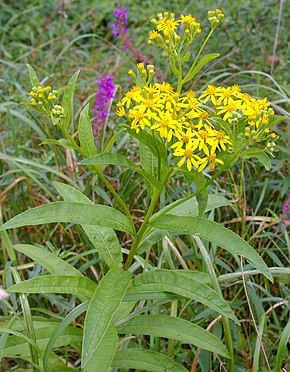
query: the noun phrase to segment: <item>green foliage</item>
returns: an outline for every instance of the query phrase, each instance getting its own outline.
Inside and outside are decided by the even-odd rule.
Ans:
[[[174,56],[165,61],[164,54],[152,52],[146,41],[150,17],[165,7],[162,2],[124,2],[129,9],[129,29],[134,42],[159,68],[160,78],[173,84],[179,79],[178,85],[201,92],[207,84],[230,85],[236,83],[255,97],[267,96],[280,116],[271,122],[280,138],[276,140],[278,152],[273,152],[257,143],[255,148],[242,148],[243,125],[231,128],[221,117],[214,120],[234,139],[232,152],[221,154],[222,172],[188,172],[185,166],[178,168],[169,154],[170,144],[144,130],[138,133],[113,115],[114,101],[103,138],[94,138],[91,100],[95,93],[96,72],[115,75],[117,100],[129,85],[126,74],[135,57],[124,51],[120,38],[113,39],[109,26],[113,21],[114,2],[104,2],[96,9],[91,2],[69,2],[60,7],[59,2],[41,3],[24,1],[21,7],[14,1],[4,4],[1,16],[2,85],[0,111],[3,127],[0,186],[1,216],[5,222],[1,227],[2,249],[1,259],[3,286],[11,296],[0,303],[0,353],[2,370],[66,371],[81,370],[88,372],[131,369],[151,371],[218,371],[225,362],[228,370],[265,370],[268,362],[276,372],[287,368],[287,344],[289,337],[289,269],[289,241],[286,216],[280,212],[289,192],[289,170],[286,160],[289,156],[289,137],[283,117],[289,118],[289,82],[287,31],[289,11],[285,5],[279,14],[279,2],[224,2],[223,7],[230,21],[221,26],[203,49],[203,39],[211,26],[205,24],[201,35],[197,38],[195,48],[182,55],[183,72]],[[32,87],[46,83],[60,88],[56,98],[64,111],[64,118],[35,111],[27,102],[28,78]],[[206,10],[217,5],[212,1],[191,3],[190,13],[202,20],[206,18]],[[170,11],[188,14],[188,2],[172,2]],[[277,51],[273,51],[276,24],[281,20]],[[249,261],[241,269],[240,255]],[[215,69],[209,67],[214,60]]]

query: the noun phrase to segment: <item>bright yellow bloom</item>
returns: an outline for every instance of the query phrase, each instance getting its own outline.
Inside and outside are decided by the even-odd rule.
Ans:
[[[171,147],[172,148],[184,147],[183,146],[183,145],[188,143],[191,142],[189,141],[194,142],[194,140],[192,140],[194,136],[196,137],[196,132],[194,132],[191,128],[187,128],[186,132],[182,131],[176,133],[176,137],[178,138],[178,141],[174,143]],[[196,138],[196,143],[195,142],[196,148],[195,146],[194,151],[198,146],[199,142]]]
[[[193,147],[192,148],[193,144],[190,140],[190,142],[186,143],[186,147],[185,149],[181,148],[177,148],[173,154],[173,155],[178,157],[182,157],[178,164],[178,167],[181,167],[184,163],[186,160],[186,164],[188,171],[191,171],[193,166],[198,169],[198,163],[200,160],[199,156],[195,155],[194,153],[195,149]]]
[[[230,146],[232,143],[230,140],[230,138],[224,131],[220,130],[219,131],[215,131],[215,136],[210,137],[208,140],[209,145],[211,146],[214,151],[218,148],[220,149],[220,148],[224,151],[226,151],[226,147],[229,143]]]
[[[208,85],[208,86],[202,93],[198,98],[200,100],[204,99],[203,103],[205,104],[207,103],[210,98],[211,100],[211,101],[215,106],[217,103],[217,101],[216,96],[220,89],[221,88],[216,87],[213,85]]]
[[[231,98],[233,96],[232,89],[231,87],[223,88],[225,87],[220,87],[219,91],[215,94],[219,97],[218,104],[219,105],[223,102],[225,106],[228,102],[229,98]]]
[[[221,160],[217,158],[215,151],[212,147],[211,152],[205,147],[204,150],[206,157],[199,160],[198,163],[198,171],[200,172],[205,168],[208,163],[211,171],[213,171],[215,167],[215,163],[218,163],[223,164],[225,163]]]
[[[221,106],[217,107],[217,115],[221,115],[224,114],[223,119],[224,120],[226,120],[230,118],[233,112],[236,112],[241,106],[241,105],[238,101],[234,101],[233,99],[229,97],[227,101],[227,105],[226,103],[225,106]]]
[[[181,130],[182,130],[181,123],[178,122],[178,120],[174,119],[171,113],[167,111],[161,113],[160,117],[155,120],[158,122],[151,126],[151,129],[154,130],[158,131],[160,135],[160,137],[165,139],[169,142],[171,141],[173,134],[179,133],[177,132]]]

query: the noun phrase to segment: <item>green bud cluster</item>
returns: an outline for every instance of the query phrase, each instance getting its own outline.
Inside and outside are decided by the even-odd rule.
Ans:
[[[63,118],[64,116],[64,108],[60,105],[54,105],[51,111],[51,113],[54,117],[59,118]]]
[[[50,116],[52,107],[57,103],[59,91],[58,90],[54,90],[49,86],[44,87],[41,85],[37,86],[34,86],[30,92],[29,94],[31,98],[30,101],[30,105],[35,109],[43,113],[49,114]]]

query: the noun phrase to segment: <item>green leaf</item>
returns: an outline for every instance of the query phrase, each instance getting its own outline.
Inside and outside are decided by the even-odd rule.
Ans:
[[[196,278],[196,272],[177,270],[161,270],[157,269],[155,270],[151,270],[139,275],[133,279],[132,284],[126,293],[143,292],[168,292],[183,296],[200,302],[221,314],[233,320],[238,323],[238,321],[227,302],[217,293],[211,288]]]
[[[186,217],[176,216],[168,214],[160,218],[160,219],[151,225],[156,228],[165,229],[174,232],[182,232],[199,235],[209,241],[213,242],[231,253],[235,255],[241,255],[247,258],[252,264],[255,267],[269,279],[272,281],[272,276],[268,268],[263,260],[255,250],[245,241],[239,236],[232,231],[222,226],[215,222],[198,217]]]
[[[202,189],[206,184],[206,180],[202,172],[198,172],[198,171],[193,169],[190,173],[189,171],[188,173],[187,168],[184,172],[186,178],[189,184],[190,187],[192,182],[193,182],[197,190],[198,189]],[[208,189],[206,188],[200,193],[196,196],[196,199],[198,203],[198,207],[199,215],[200,216],[203,214],[206,209],[208,201]]]
[[[139,255],[140,255],[155,244],[161,240],[164,236],[168,234],[168,233],[169,232],[158,229],[151,229],[147,236],[142,240],[138,248],[137,253]]]
[[[41,144],[40,142],[40,145],[49,144],[53,144],[61,146],[65,148],[69,148],[72,149],[74,148],[68,140],[64,139],[54,140],[56,139],[48,139],[44,140]]]
[[[217,353],[228,358],[229,354],[226,348],[218,338],[202,328],[183,319],[164,315],[140,315],[130,319],[117,328],[119,334],[149,335],[159,337],[163,337],[180,341],[184,344],[192,344],[203,349]]]
[[[32,67],[31,65],[27,64],[26,65],[28,69],[30,82],[32,87],[38,87],[40,85],[39,80],[35,71]]]
[[[84,331],[82,353],[82,365],[83,369],[85,366],[93,356],[93,354],[98,347],[100,347],[106,333],[111,323],[111,321],[121,302],[125,294],[131,278],[131,273],[118,269],[111,269],[102,279],[91,300],[88,308],[84,324]]]
[[[129,348],[129,349],[117,351],[111,366],[119,368],[134,369],[149,371],[164,372],[185,372],[188,370],[179,364],[176,363],[169,357],[157,352],[146,350]]]
[[[198,203],[195,197],[194,197],[178,205],[169,211],[168,214],[172,215],[181,216],[191,216],[195,217],[200,215],[199,214]],[[229,205],[231,205],[231,201],[225,198],[224,196],[216,194],[209,194],[206,208],[204,212],[207,212],[217,208]],[[154,216],[151,217],[154,218],[160,214],[164,209],[166,209],[173,204],[175,203],[173,202],[165,207],[154,215]]]
[[[29,345],[27,341],[23,338],[18,337],[14,335],[8,338],[5,348],[2,351],[2,357],[10,357],[13,355],[19,355],[22,357],[27,358],[27,355],[29,355]],[[67,327],[58,338],[54,346],[56,348],[81,342],[82,330],[78,328],[72,327]],[[35,329],[36,343],[40,350],[44,350],[45,349],[50,337],[56,328],[54,327],[44,327],[36,330]],[[1,334],[1,327],[0,332]]]
[[[45,276],[33,278],[16,284],[6,290],[9,292],[22,293],[63,293],[70,294],[78,296],[85,296],[88,300],[92,297],[96,289],[97,285],[93,281],[88,278],[81,276],[55,275],[45,275]]]
[[[249,149],[244,151],[241,154],[241,156],[245,157],[247,159],[254,157],[265,167],[268,172],[271,168],[271,161],[269,157],[264,151],[264,149]]]
[[[82,203],[68,202],[54,202],[48,204],[33,208],[18,215],[8,221],[0,227],[0,231],[2,230],[24,226],[44,224],[48,223],[67,222],[78,224],[98,225],[107,227],[133,234],[131,225],[129,219],[117,210],[111,207],[100,205],[91,205]]]
[[[178,69],[177,68],[175,63],[175,59],[174,56],[171,55],[170,58],[170,64],[172,72],[176,77],[179,77],[179,73],[180,74]]]
[[[42,358],[44,371],[48,371],[48,361],[55,343],[58,338],[64,331],[69,325],[72,322],[78,317],[83,314],[83,312],[87,310],[88,305],[89,301],[86,301],[86,302],[79,305],[72,310],[59,324],[55,329],[55,330],[49,339],[49,340],[44,351]]]
[[[111,164],[113,165],[120,166],[131,169],[137,172],[150,182],[152,186],[153,186],[159,189],[162,188],[161,183],[156,179],[149,174],[145,172],[138,166],[124,156],[118,154],[112,153],[103,153],[98,155],[97,155],[87,159],[80,162],[80,164],[85,165],[107,165]]]
[[[141,164],[146,173],[150,174],[153,177],[158,178],[158,161],[154,155],[153,154],[149,147],[146,146],[142,143],[140,143],[139,147]],[[151,197],[153,193],[153,189],[151,185],[147,180],[146,183],[146,187],[148,192]]]
[[[46,269],[52,274],[58,275],[82,276],[81,272],[59,257],[45,250],[35,246],[27,244],[18,244],[13,246],[15,250],[24,254],[32,259],[38,263]]]
[[[116,234],[112,228],[82,224],[81,226],[85,232],[89,239],[93,245],[98,251],[105,261],[110,268],[117,267],[122,267],[122,262],[123,260],[121,248]],[[58,182],[53,182],[54,186],[65,201],[79,202],[93,205],[93,202],[78,190],[66,184]]]
[[[204,65],[215,59],[221,55],[218,53],[211,53],[213,54],[209,54],[201,58],[196,65],[192,65],[188,73],[184,78],[182,81],[183,84],[192,79],[200,70]]]
[[[63,124],[64,128],[68,128],[70,121],[72,113],[73,101],[73,97],[75,86],[80,70],[79,70],[72,76],[67,85],[64,91],[64,94],[62,100],[61,105],[64,109],[65,113],[65,116]]]
[[[89,104],[87,104],[81,112],[80,115],[78,130],[79,134],[80,147],[84,154],[84,158],[88,158],[97,154],[97,150],[96,149],[95,144],[92,127],[88,111],[89,109]]]
[[[277,350],[277,355],[275,361],[274,372],[280,372],[281,370],[282,365],[283,361],[283,357],[286,350],[286,355],[287,353],[287,345],[289,340],[290,334],[290,320],[289,320],[286,326],[283,330],[281,334],[280,339]],[[286,356],[285,360],[286,362],[286,358],[287,358]]]
[[[110,369],[111,363],[115,355],[117,347],[118,336],[116,328],[114,326],[110,326],[104,336],[102,341],[99,345],[94,351],[91,358],[87,363],[84,368],[84,372],[108,372]]]
[[[141,131],[137,134],[135,130],[132,129],[128,126],[124,126],[124,127],[131,136],[135,138],[141,143],[142,143],[149,148],[155,156],[157,159],[159,155],[160,156],[163,163],[167,168],[168,166],[168,162],[167,151],[165,145],[159,139],[155,137],[151,134],[145,131]]]

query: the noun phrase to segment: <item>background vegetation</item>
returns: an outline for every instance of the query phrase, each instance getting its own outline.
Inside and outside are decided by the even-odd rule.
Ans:
[[[250,312],[249,301],[271,366],[274,366],[280,339],[289,317],[289,270],[283,269],[289,265],[290,242],[287,232],[290,217],[283,205],[289,203],[290,173],[289,169],[290,47],[289,38],[290,8],[282,1],[171,1],[171,9],[164,9],[164,1],[121,1],[129,10],[129,26],[134,45],[150,58],[166,78],[169,71],[161,53],[146,44],[151,19],[157,12],[167,10],[185,14],[190,12],[205,24],[208,9],[221,8],[230,21],[221,26],[207,45],[208,50],[222,54],[213,67],[203,70],[192,88],[200,92],[207,83],[217,83],[225,86],[236,83],[255,97],[267,96],[277,114],[286,116],[276,131],[280,136],[277,147],[280,151],[272,161],[273,168],[268,172],[254,160],[238,163],[233,170],[227,173],[212,187],[212,192],[220,192],[234,202],[234,207],[220,209],[211,217],[238,233],[258,251],[269,267],[277,267],[273,272],[276,281],[272,284],[261,275],[248,276],[245,284],[240,276],[235,275],[237,264],[232,256],[212,245],[206,247],[212,260],[223,289],[223,296],[229,301],[241,323],[241,327],[233,326],[234,348],[238,356],[237,371],[263,370],[267,366],[260,352],[259,342]],[[78,164],[74,152],[50,146],[38,145],[46,138],[52,136],[57,129],[44,124],[41,117],[23,107],[20,102],[28,99],[29,84],[26,63],[32,64],[42,80],[57,88],[65,85],[75,70],[81,70],[76,91],[75,118],[87,101],[93,104],[97,88],[96,80],[100,74],[111,73],[119,87],[116,96],[121,95],[131,84],[127,74],[128,69],[134,67],[136,60],[128,51],[124,51],[119,38],[113,38],[111,25],[114,21],[113,11],[118,2],[112,1],[12,1],[2,1],[0,19],[1,34],[0,45],[1,52],[0,109],[1,126],[0,179],[1,215],[3,222],[28,208],[57,200],[58,196],[51,182],[55,180],[65,182],[76,187],[97,202],[112,205],[112,195],[99,182],[90,187],[91,175]],[[16,265],[21,279],[36,277],[43,274],[43,268],[26,257],[13,251],[11,245],[24,242],[38,245],[58,255],[98,282],[106,271],[105,263],[96,255],[96,250],[76,226],[45,225],[19,229],[2,235],[1,273],[5,286],[11,285],[11,273],[4,269]],[[156,245],[150,252],[149,264],[164,268],[180,268],[185,266],[207,272],[206,265],[194,242],[180,237],[172,237],[173,247],[165,242]],[[135,213],[137,223],[142,221],[144,209],[148,203],[145,185],[140,182],[131,183],[131,170],[117,172],[113,167],[104,169],[113,186]],[[76,299],[71,296],[45,294],[29,296],[33,316],[45,316],[49,319],[61,319],[74,308]],[[188,320],[193,320],[205,328],[209,325],[210,319],[201,305],[186,303],[178,306],[174,302],[167,304],[157,303],[158,311],[184,313]],[[197,352],[175,342],[169,354],[190,370]],[[13,358],[13,348],[10,342],[10,352],[4,349],[2,364],[2,371],[28,368],[25,359]],[[69,365],[79,369],[79,344],[59,349],[56,353]],[[21,312],[17,297],[12,294],[9,302],[0,302],[1,320],[9,323],[10,316]],[[118,151],[136,158],[136,144],[124,135],[116,145]],[[207,352],[202,352],[196,369],[202,371],[219,370],[220,366],[218,359],[212,365]],[[180,187],[165,195],[164,205],[183,195],[186,186],[180,183]],[[118,126],[113,103],[106,135],[109,139]],[[125,235],[120,237],[124,250],[130,244]],[[212,332],[219,335],[221,328],[217,321]],[[287,356],[285,352],[282,364],[287,371]],[[144,338],[141,343],[151,342]]]

